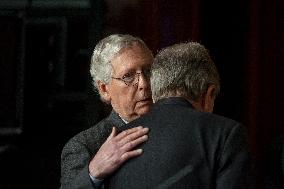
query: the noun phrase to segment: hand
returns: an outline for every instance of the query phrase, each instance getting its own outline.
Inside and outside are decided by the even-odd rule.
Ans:
[[[107,176],[111,174],[121,166],[125,162],[129,159],[138,156],[142,154],[142,149],[133,149],[138,145],[146,141],[148,138],[147,134],[149,130],[148,128],[144,128],[141,126],[133,128],[123,131],[117,135],[117,131],[115,127],[112,128],[112,132],[105,142],[91,161],[89,165],[89,170],[90,174],[98,179],[103,179]]]

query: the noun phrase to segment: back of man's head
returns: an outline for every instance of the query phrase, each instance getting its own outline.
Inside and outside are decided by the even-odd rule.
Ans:
[[[164,98],[176,96],[179,96],[187,98],[193,101],[195,101],[201,97],[206,91],[210,85],[215,85],[216,91],[215,89],[216,95],[220,89],[219,76],[218,72],[214,63],[211,58],[207,49],[202,45],[196,42],[190,42],[184,43],[176,44],[166,48],[162,49],[157,55],[154,60],[151,73],[151,88],[154,101]]]

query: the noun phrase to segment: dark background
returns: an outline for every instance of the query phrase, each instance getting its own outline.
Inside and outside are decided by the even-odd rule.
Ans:
[[[200,42],[208,48],[219,70],[221,79],[221,93],[216,102],[215,113],[234,119],[244,124],[247,128],[255,166],[257,188],[274,184],[265,180],[270,170],[275,174],[279,171],[271,166],[281,167],[277,156],[272,153],[274,147],[282,138],[284,131],[283,109],[284,105],[284,46],[284,0],[222,0],[218,1],[200,0],[86,0],[0,0],[0,188],[59,188],[60,170],[60,154],[63,146],[72,136],[96,123],[107,115],[108,109],[100,100],[93,90],[89,73],[90,56],[95,45],[102,38],[113,33],[126,33],[141,37],[155,54],[161,48],[172,44],[191,40]]]

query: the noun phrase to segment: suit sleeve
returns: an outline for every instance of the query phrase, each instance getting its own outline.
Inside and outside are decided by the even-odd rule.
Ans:
[[[247,189],[252,188],[251,178],[252,169],[250,153],[246,133],[243,126],[237,124],[229,133],[224,143],[222,152],[219,158],[219,163],[217,172],[216,189]]]
[[[80,189],[78,188],[91,189],[96,188],[96,187],[93,183],[89,175],[89,171],[88,168],[89,162],[92,157],[90,157],[90,154],[85,146],[81,143],[77,141],[73,140],[72,140],[67,143],[63,149],[61,157],[61,185],[60,189]]]

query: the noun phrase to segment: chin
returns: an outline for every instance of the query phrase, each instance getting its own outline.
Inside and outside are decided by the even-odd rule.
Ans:
[[[149,100],[144,100],[146,101],[138,101],[140,102],[136,103],[135,112],[139,115],[143,115],[150,111],[151,108],[153,104],[153,102]]]
[[[149,105],[151,104],[147,105],[146,105],[142,107],[140,107],[138,111],[137,111],[139,115],[143,115],[149,112],[152,105],[153,104]]]

